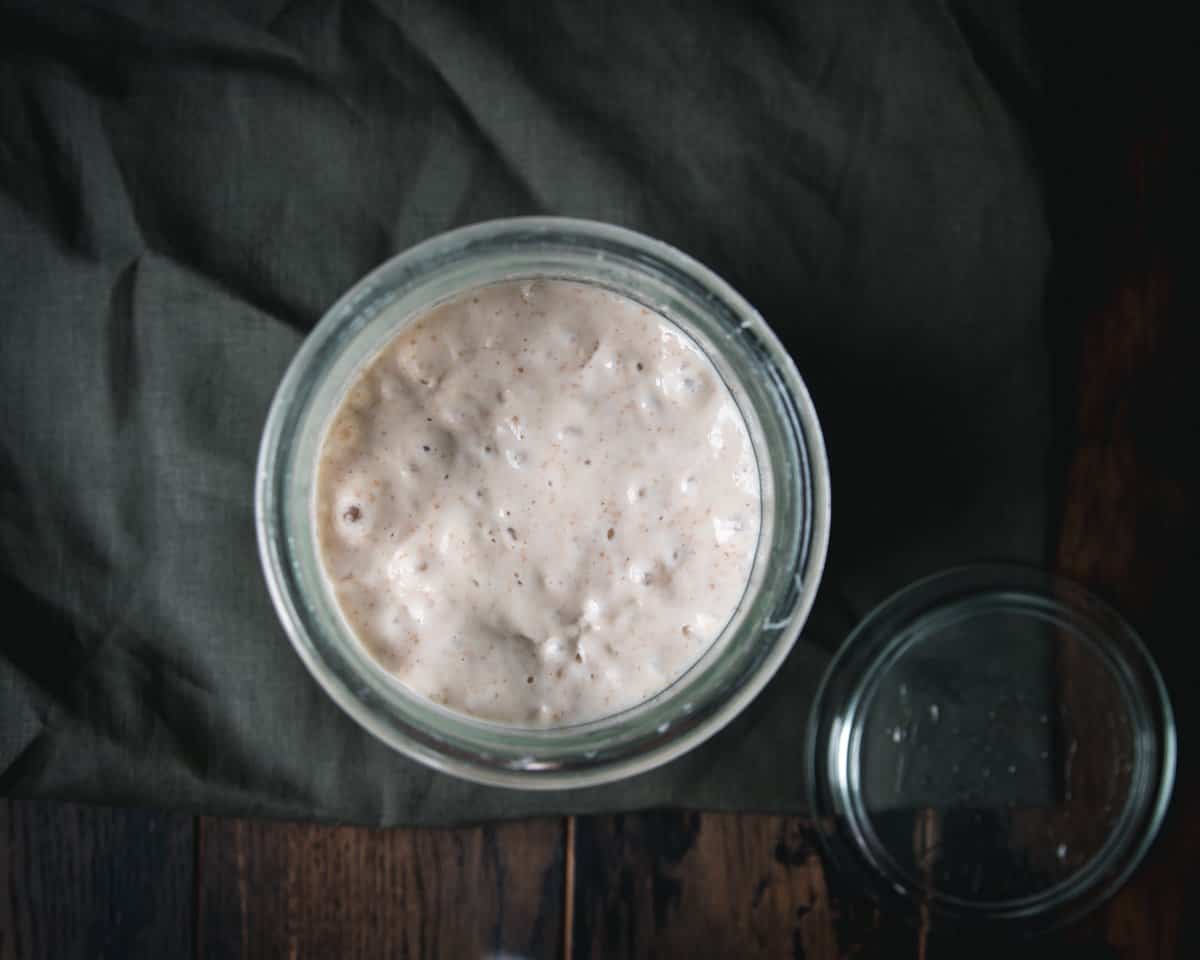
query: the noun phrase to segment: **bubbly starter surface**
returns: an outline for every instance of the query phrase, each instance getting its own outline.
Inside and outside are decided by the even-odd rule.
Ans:
[[[403,329],[357,378],[333,418],[322,448],[315,507],[323,566],[348,624],[377,661],[413,690],[453,709],[500,722],[529,726],[568,725],[615,713],[649,698],[676,680],[716,639],[742,597],[761,526],[759,477],[745,423],[709,360],[673,324],[629,299],[584,284],[547,280],[483,287],[439,307]]]

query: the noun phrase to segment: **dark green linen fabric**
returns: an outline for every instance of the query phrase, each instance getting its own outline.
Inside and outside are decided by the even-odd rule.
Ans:
[[[1040,315],[1049,250],[1040,177],[1014,99],[1036,94],[1017,20],[925,0],[727,5],[487,4],[479,14],[441,2],[285,2],[172,4],[117,0],[72,4],[0,3],[0,577],[9,626],[0,637],[0,792],[369,823],[437,823],[661,805],[772,811],[804,810],[801,746],[807,710],[823,666],[856,618],[912,577],[977,557],[1040,561],[1045,541],[1050,416],[1049,355]],[[430,772],[385,748],[345,717],[308,676],[277,624],[259,569],[253,529],[252,476],[259,436],[275,386],[304,335],[341,291],[390,254],[457,224],[538,212],[612,221],[668,241],[715,269],[757,306],[794,354],[826,429],[833,475],[833,546],[816,609],[793,655],[753,708],[710,743],[663,769],[608,788],[538,795],[484,788]]]

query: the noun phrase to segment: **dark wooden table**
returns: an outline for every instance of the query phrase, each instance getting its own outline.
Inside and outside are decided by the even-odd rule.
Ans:
[[[963,957],[1012,956],[1003,945],[957,942],[936,928],[909,928],[886,916],[825,872],[810,823],[801,818],[668,812],[544,820],[455,830],[375,830],[219,819],[22,801],[0,803],[0,957],[599,957],[622,956]],[[1200,437],[1192,380],[1197,368],[1200,313],[1183,240],[1184,212],[1176,201],[1195,172],[1182,162],[1172,112],[1145,82],[1132,84],[1119,102],[1090,107],[1090,78],[1065,84],[1077,119],[1049,139],[1083,137],[1087,150],[1063,148],[1049,164],[1050,210],[1056,252],[1046,313],[1058,356],[1058,404],[1064,428],[1054,479],[1061,491],[1051,564],[1113,600],[1141,630],[1173,687],[1182,739],[1182,763],[1171,816],[1151,856],[1119,896],[1077,925],[1020,949],[1030,957],[1200,958],[1200,911],[1189,900],[1200,887],[1200,783],[1188,752],[1195,723],[1184,672],[1186,652],[1196,637],[1194,599],[1200,580],[1197,472],[1189,456]]]

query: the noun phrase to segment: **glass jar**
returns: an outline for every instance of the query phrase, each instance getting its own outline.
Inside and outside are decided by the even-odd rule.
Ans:
[[[358,283],[330,309],[304,343],[281,381],[265,427],[256,477],[256,520],[261,559],[276,610],[297,653],[328,694],[361,725],[398,751],[441,771],[484,783],[526,789],[580,787],[632,776],[675,758],[727,725],[765,685],[788,654],[811,608],[826,556],[830,523],[829,475],[823,440],[814,407],[789,355],[752,306],[711,271],[665,243],[611,225],[561,218],[519,218],[478,224],[437,236],[389,260]],[[441,302],[490,283],[540,277],[594,284],[627,297],[665,316],[693,338],[729,386],[749,429],[762,483],[762,528],[747,587],[733,617],[709,650],[672,685],[634,708],[588,723],[554,728],[527,728],[497,724],[447,709],[408,689],[373,660],[346,625],[323,573],[314,521],[316,467],[327,423],[357,374],[405,325]]]

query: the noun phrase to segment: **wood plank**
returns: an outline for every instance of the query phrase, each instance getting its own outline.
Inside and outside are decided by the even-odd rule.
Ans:
[[[665,812],[578,818],[575,830],[576,898],[573,909],[574,958],[753,956],[792,957],[819,960],[850,955],[861,957],[903,957],[906,944],[916,943],[913,930],[886,919],[855,891],[827,886],[812,823],[799,817]]]
[[[1160,218],[1182,184],[1177,158],[1169,159],[1170,127],[1141,131],[1125,161],[1126,183],[1138,202],[1109,240],[1121,264],[1112,293],[1085,333],[1081,373],[1081,446],[1071,469],[1075,494],[1067,503],[1058,566],[1110,597],[1138,629],[1166,676],[1185,745],[1187,732],[1196,729],[1196,711],[1182,677],[1190,676],[1190,651],[1179,625],[1194,621],[1192,597],[1200,577],[1200,513],[1197,508],[1200,474],[1192,461],[1179,455],[1181,438],[1195,432],[1194,373],[1200,360],[1200,298],[1182,288],[1184,247]],[[1200,832],[1190,814],[1200,800],[1200,770],[1183,754],[1172,814],[1153,853],[1128,885],[1090,923],[1122,957],[1167,958],[1200,955],[1200,927],[1187,910],[1187,892],[1200,886]]]
[[[361,960],[378,957],[556,957],[561,952],[563,935],[564,823],[560,820],[543,820],[456,829],[380,829],[201,818],[198,923],[199,956],[284,957],[307,956]]]
[[[1139,630],[1167,679],[1186,752],[1188,731],[1196,730],[1196,708],[1185,678],[1191,675],[1188,635],[1179,625],[1194,622],[1194,593],[1200,578],[1200,502],[1200,472],[1193,457],[1180,454],[1196,435],[1195,373],[1200,365],[1200,294],[1194,279],[1192,243],[1184,237],[1197,206],[1184,202],[1193,197],[1194,162],[1181,141],[1192,110],[1168,74],[1170,60],[1128,79],[1123,110],[1090,119],[1115,145],[1070,195],[1079,209],[1101,201],[1112,206],[1088,258],[1079,258],[1073,269],[1105,278],[1097,306],[1085,319],[1079,376],[1079,447],[1071,467],[1058,566],[1109,596]],[[1147,863],[1090,923],[1122,957],[1168,958],[1200,955],[1200,926],[1188,908],[1188,892],[1200,886],[1200,831],[1192,815],[1200,798],[1200,771],[1185,751],[1182,756],[1171,816]],[[1079,99],[1097,100],[1088,84]]]
[[[194,819],[188,816],[59,804],[44,801],[0,800],[0,958],[7,960],[42,958],[142,958],[191,957],[193,945],[192,907]]]

